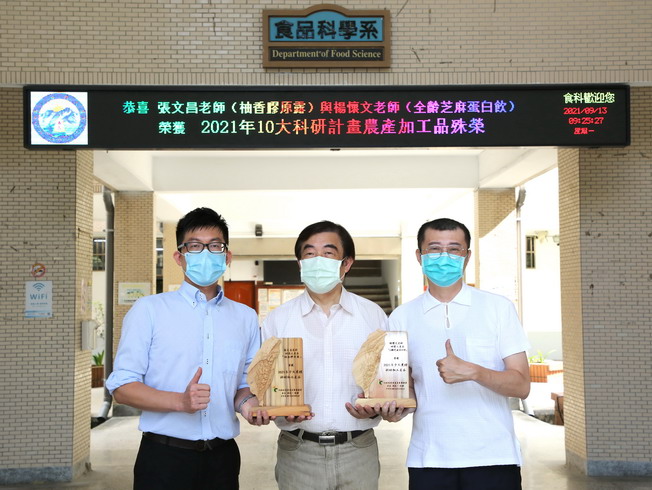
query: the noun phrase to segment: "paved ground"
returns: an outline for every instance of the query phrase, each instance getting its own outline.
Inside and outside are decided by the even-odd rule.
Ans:
[[[565,464],[564,427],[551,425],[515,409],[514,417],[517,434],[522,447],[524,462],[522,473],[524,490],[652,490],[652,478],[590,478],[568,469]],[[7,486],[0,486],[3,489],[34,489],[127,490],[132,488],[132,468],[140,438],[140,433],[137,428],[138,418],[132,417],[114,417],[91,430],[91,471],[71,483],[49,483]],[[278,430],[274,427],[253,427],[243,422],[238,442],[242,454],[241,485],[242,490],[273,490],[277,488],[274,479],[275,443]],[[380,448],[381,470],[379,490],[407,490],[407,471],[404,465],[411,427],[411,417],[399,423],[391,424],[382,422],[376,430]],[[561,390],[561,385],[554,383],[548,384],[536,383],[532,384],[532,392],[526,403],[529,409],[540,413],[551,412],[554,405],[549,393]],[[101,388],[93,391],[93,406],[99,409],[103,395]]]

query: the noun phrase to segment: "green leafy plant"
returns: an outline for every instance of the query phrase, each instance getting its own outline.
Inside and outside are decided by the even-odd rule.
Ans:
[[[99,366],[103,366],[104,357],[105,353],[104,350],[102,351],[92,355],[94,365]]]
[[[545,354],[540,350],[537,350],[537,353],[528,357],[529,364],[530,363],[541,364],[546,362],[548,360],[548,356],[554,352],[556,350],[552,350]]]

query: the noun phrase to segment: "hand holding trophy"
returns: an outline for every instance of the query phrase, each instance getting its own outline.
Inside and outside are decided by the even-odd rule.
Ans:
[[[364,396],[356,401],[356,405],[368,406],[383,405],[388,402],[394,401],[397,407],[416,408],[416,399],[410,398],[409,385],[409,376],[407,332],[388,332],[381,330],[376,330],[369,335],[367,339],[362,345],[353,363],[353,375],[356,382],[363,390]]]
[[[266,411],[271,416],[309,416],[312,408],[304,403],[303,362],[303,346],[301,338],[283,338],[271,337],[265,340],[250,365],[247,379],[251,392],[257,396],[261,406],[255,407],[252,411],[254,418],[259,412]]]

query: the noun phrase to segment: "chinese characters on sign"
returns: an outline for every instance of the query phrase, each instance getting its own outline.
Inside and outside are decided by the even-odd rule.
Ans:
[[[111,149],[164,148],[320,148],[554,146],[623,146],[629,144],[629,88],[625,85],[579,87],[571,86],[528,87],[524,86],[438,88],[434,87],[263,87],[183,88],[135,87],[131,88],[89,87],[86,92],[89,105],[88,144],[78,143],[80,147]],[[42,147],[43,141],[26,139],[27,148]],[[30,87],[26,87],[26,100],[31,97]],[[64,89],[56,87],[57,93],[65,93]]]
[[[118,285],[118,305],[133,305],[139,298],[151,294],[151,283],[146,282],[144,283],[134,283],[120,282]]]
[[[314,134],[340,135],[345,134],[399,134],[430,133],[435,134],[484,133],[483,117],[474,117],[479,114],[512,112],[515,108],[514,102],[501,100],[487,101],[414,100],[405,102],[403,109],[399,101],[336,100],[322,101],[317,108],[313,103],[300,100],[246,101],[242,100],[232,103],[228,110],[224,101],[194,101],[183,102],[177,101],[157,101],[155,110],[158,115],[191,114],[208,116],[230,114],[243,117],[239,119],[206,119],[201,121],[201,133],[234,134],[241,132],[247,134]],[[162,134],[186,134],[184,121],[169,119],[158,122],[158,132]],[[124,114],[149,114],[148,101],[130,101],[124,101],[123,108]],[[459,115],[455,117],[418,118],[411,120],[396,116],[403,111],[412,115],[441,114]],[[253,120],[245,117],[252,114],[265,116],[288,115],[278,120]],[[315,116],[308,118],[295,118],[306,114]],[[472,116],[458,117],[463,114]]]
[[[568,116],[568,124],[574,128],[574,134],[578,135],[589,134],[596,131],[595,126],[602,125],[609,110],[609,105],[615,104],[615,94],[611,92],[577,92],[564,94],[565,105],[563,114]]]
[[[332,5],[322,5],[302,10],[264,10],[263,15],[264,36],[263,57],[263,66],[268,68],[279,67],[332,67],[345,66],[368,67],[390,67],[390,14],[388,10],[350,10]]]
[[[271,22],[271,38],[276,41],[289,40],[322,41],[376,41],[382,38],[382,20],[377,18],[367,18],[347,19],[341,15],[338,20],[333,12],[318,12],[313,20],[301,20],[301,18],[274,18]]]
[[[408,353],[407,332],[386,332],[385,345],[382,351],[377,373],[377,377],[372,384],[368,394],[368,398],[389,398],[404,399],[409,398]]]

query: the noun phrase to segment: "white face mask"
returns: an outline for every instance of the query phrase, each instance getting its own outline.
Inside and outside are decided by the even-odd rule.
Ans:
[[[343,277],[340,277],[340,268],[343,260],[337,260],[318,256],[300,260],[301,272],[301,279],[308,289],[317,294],[321,294],[329,292],[342,282]]]

